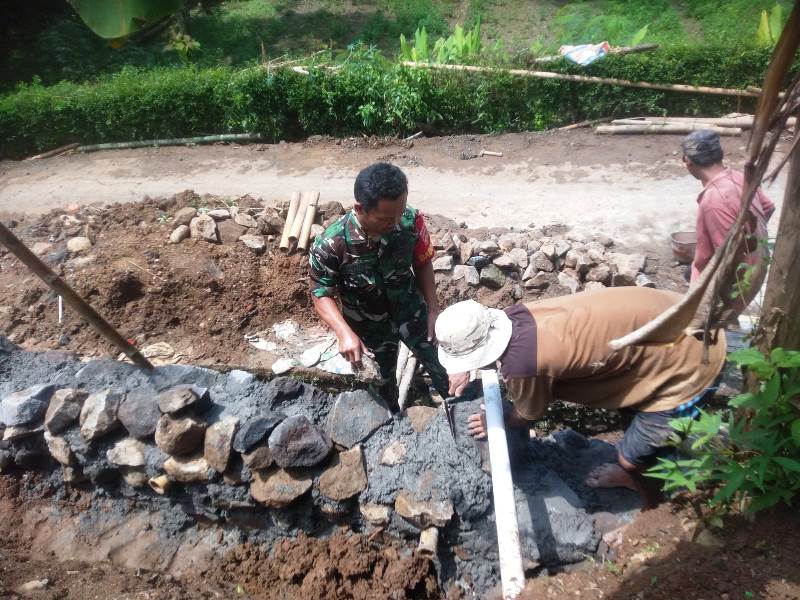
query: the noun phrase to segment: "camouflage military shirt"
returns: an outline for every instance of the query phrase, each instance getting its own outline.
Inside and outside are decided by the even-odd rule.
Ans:
[[[382,321],[404,322],[417,312],[422,300],[412,268],[421,266],[432,260],[433,248],[421,213],[409,206],[404,212],[398,226],[392,231],[375,240],[367,236],[353,211],[349,211],[328,227],[324,233],[316,238],[310,254],[310,269],[311,291],[315,297],[340,296],[343,316],[352,324]]]

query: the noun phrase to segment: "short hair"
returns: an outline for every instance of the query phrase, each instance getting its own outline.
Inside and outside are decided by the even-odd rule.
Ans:
[[[397,200],[408,191],[407,178],[401,169],[394,165],[384,162],[377,162],[361,170],[356,178],[354,186],[354,197],[367,213],[376,207],[380,199]]]
[[[691,132],[681,143],[684,156],[700,167],[706,167],[721,162],[724,156],[719,134],[715,131],[707,129],[702,129]]]

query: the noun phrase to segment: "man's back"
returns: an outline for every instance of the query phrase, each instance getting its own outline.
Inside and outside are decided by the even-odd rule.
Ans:
[[[535,352],[536,404],[540,405],[550,398],[607,408],[636,406],[638,410],[655,411],[672,409],[699,393],[714,381],[725,360],[725,337],[723,332],[711,347],[709,364],[702,364],[703,343],[690,336],[671,346],[633,347],[614,352],[609,348],[608,343],[642,326],[679,301],[681,295],[668,291],[634,287],[622,287],[583,293],[524,304],[535,322],[535,342],[528,352]],[[517,356],[526,349],[517,347],[513,338],[507,354]],[[511,379],[524,373],[509,373],[504,369],[510,388],[516,385]],[[514,321],[518,309],[507,310]]]

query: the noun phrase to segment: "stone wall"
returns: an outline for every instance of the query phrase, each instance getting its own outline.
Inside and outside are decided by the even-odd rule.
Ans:
[[[361,532],[380,527],[415,544],[424,528],[439,528],[438,574],[446,586],[457,585],[481,594],[499,582],[487,449],[466,434],[466,417],[480,405],[480,395],[456,405],[457,434],[454,440],[441,409],[417,405],[393,416],[382,400],[362,390],[331,393],[295,379],[280,376],[267,382],[241,370],[224,373],[183,365],[167,365],[147,374],[126,363],[107,360],[81,361],[67,353],[27,353],[0,336],[0,468],[11,473],[37,469],[56,486],[93,490],[96,501],[84,521],[99,520],[99,507],[134,499],[138,506],[161,513],[162,545],[198,521],[211,522],[226,533],[226,541],[248,539],[270,545],[279,537],[301,532],[326,537],[340,524]],[[602,534],[630,517],[637,508],[636,496],[626,491],[595,491],[583,485],[583,477],[595,465],[615,458],[614,447],[568,430],[542,440],[515,432],[509,435],[524,555],[529,571],[580,561],[597,551]],[[170,561],[165,558],[152,568],[167,569]]]

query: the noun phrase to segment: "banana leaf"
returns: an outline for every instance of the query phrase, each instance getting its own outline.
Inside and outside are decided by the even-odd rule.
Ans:
[[[124,38],[181,9],[183,4],[182,0],[68,0],[71,5],[87,26],[102,38],[112,40]]]

